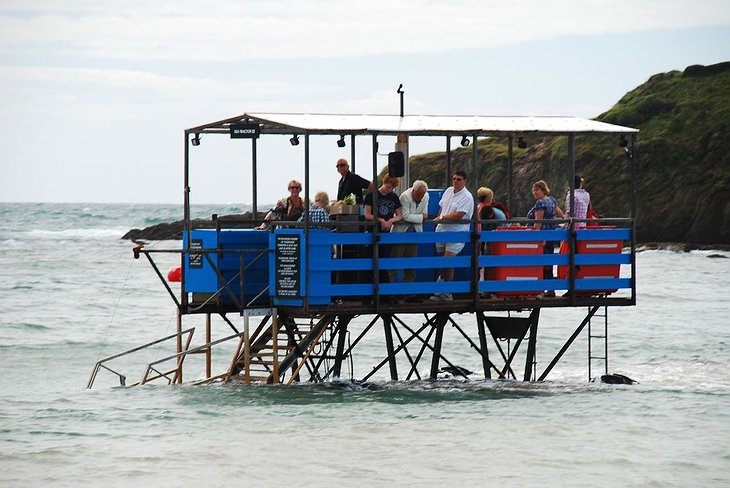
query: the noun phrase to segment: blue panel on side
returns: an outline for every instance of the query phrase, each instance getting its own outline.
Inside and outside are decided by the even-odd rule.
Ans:
[[[211,260],[216,267],[218,264],[218,257],[216,253],[200,254],[191,254],[184,259],[185,288],[185,292],[200,293],[214,293],[218,288],[218,280],[215,272],[211,264]],[[216,249],[218,244],[217,233],[214,229],[204,229],[200,230],[191,230],[190,237],[193,249]],[[183,249],[188,249],[188,237],[187,232],[183,232]]]
[[[234,294],[241,299],[241,282],[243,282],[243,300],[247,303],[263,293],[263,300],[259,299],[257,303],[262,303],[266,298],[265,291],[268,285],[268,268],[267,264],[268,242],[268,233],[260,230],[244,229],[229,229],[220,231],[219,244],[222,249],[229,251],[221,254],[220,267],[224,278]],[[226,293],[223,299],[230,300]]]
[[[211,253],[207,255],[217,268],[223,278],[223,282],[220,281],[218,275],[206,257],[202,256],[202,266],[195,255],[186,261],[186,292],[214,293],[220,289],[220,298],[225,304],[234,302],[225,288],[224,282],[239,301],[243,299],[244,303],[248,303],[263,292],[268,285],[268,268],[267,264],[268,232],[245,229],[216,230],[212,229],[204,229],[191,231],[191,242],[195,245],[202,244],[202,249],[222,249],[230,252]],[[241,291],[241,283],[243,283],[243,295]],[[188,244],[186,239],[184,245]],[[263,303],[260,299],[258,303]]]
[[[307,276],[308,282],[308,300],[310,305],[327,304],[332,303],[332,290],[331,286],[332,282],[332,271],[328,268],[331,266],[324,266],[318,269],[312,266],[312,262],[328,262],[332,261],[332,246],[329,244],[313,244],[314,238],[323,235],[333,235],[332,231],[324,230],[310,230],[309,265],[309,272]],[[327,239],[319,239],[320,242]]]

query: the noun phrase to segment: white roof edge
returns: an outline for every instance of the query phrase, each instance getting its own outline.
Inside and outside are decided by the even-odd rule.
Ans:
[[[275,132],[287,133],[294,130],[324,132],[361,132],[434,134],[447,133],[562,133],[637,133],[638,129],[616,125],[584,118],[561,116],[489,116],[457,115],[406,115],[402,117],[395,115],[341,114],[295,113],[272,113],[256,112],[244,114],[233,119],[242,120],[249,118],[264,125],[262,129]],[[226,119],[225,123],[230,123],[231,119]]]

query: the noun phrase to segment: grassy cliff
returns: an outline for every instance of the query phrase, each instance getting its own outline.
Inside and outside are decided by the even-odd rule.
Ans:
[[[598,116],[596,120],[640,129],[636,159],[638,204],[637,237],[640,242],[668,241],[698,244],[730,244],[730,62],[707,66],[690,66],[682,72],[676,71],[654,75],[647,82],[628,93],[608,111]],[[621,217],[629,214],[631,187],[630,163],[619,146],[617,137],[576,137],[577,158],[576,169],[586,180],[585,188],[591,193],[594,206],[601,215]],[[531,183],[545,178],[562,207],[570,176],[567,172],[567,137],[525,139],[528,145],[525,149],[514,148],[513,175],[514,191],[511,212],[516,216],[524,216],[532,203]],[[506,139],[489,139],[479,142],[479,185],[491,187],[499,199],[506,201],[508,188]],[[444,152],[411,157],[411,177],[425,179],[433,187],[443,187],[446,182]],[[470,146],[452,151],[452,168],[471,171],[472,150]]]

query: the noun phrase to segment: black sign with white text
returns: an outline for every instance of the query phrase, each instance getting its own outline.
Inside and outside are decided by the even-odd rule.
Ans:
[[[300,287],[301,283],[300,274],[300,235],[284,234],[282,235],[276,235],[275,260],[275,282],[276,296],[283,298],[300,298]]]
[[[203,243],[202,239],[191,239],[190,244],[191,253],[189,255],[189,268],[203,268],[203,257],[202,253],[198,253],[192,252],[194,250],[203,250]]]
[[[260,134],[260,127],[256,124],[232,124],[230,127],[230,138],[258,138]]]

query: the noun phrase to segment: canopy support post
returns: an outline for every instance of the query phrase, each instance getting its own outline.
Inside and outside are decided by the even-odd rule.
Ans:
[[[257,139],[253,137],[252,142],[252,210],[254,219],[258,219],[257,212],[257,159]]]
[[[514,140],[512,134],[508,138],[508,165],[507,169],[508,179],[508,186],[507,209],[513,209],[513,203],[512,199],[513,195],[513,145]]]
[[[448,187],[450,183],[450,179],[452,174],[451,163],[451,136],[447,136],[446,141],[446,169],[444,189]]]

